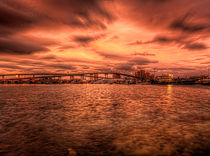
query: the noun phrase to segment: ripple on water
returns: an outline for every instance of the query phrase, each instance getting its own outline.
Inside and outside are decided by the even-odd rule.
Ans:
[[[0,85],[0,155],[85,155],[208,155],[210,143],[210,112],[209,107],[210,101],[208,86],[169,86],[147,85],[81,85]]]

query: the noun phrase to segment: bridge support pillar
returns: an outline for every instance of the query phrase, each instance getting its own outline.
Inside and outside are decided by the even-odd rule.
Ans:
[[[90,74],[90,80],[94,80],[94,74]]]
[[[74,76],[72,74],[70,77],[70,80],[73,80],[74,78]]]
[[[94,74],[94,79],[95,81],[98,80],[98,74]]]
[[[81,76],[81,80],[85,80],[85,75],[83,73]]]
[[[105,79],[108,79],[108,73],[105,73]]]
[[[61,77],[59,77],[61,76],[57,77],[57,80],[60,84],[61,80]]]

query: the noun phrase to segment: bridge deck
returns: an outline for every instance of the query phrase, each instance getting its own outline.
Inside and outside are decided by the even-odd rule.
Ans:
[[[9,74],[0,74],[0,77],[2,77],[2,79],[0,79],[0,81],[12,81],[19,80],[36,79],[50,78],[59,77],[63,77],[67,76],[72,77],[77,76],[93,78],[102,79],[118,79],[117,77],[113,77],[111,78],[107,76],[110,75],[116,75],[123,76],[127,77],[134,78],[138,79],[139,78],[133,75],[119,72],[88,72],[86,73],[27,73]],[[11,76],[17,76],[14,78],[8,78]],[[102,74],[105,76],[100,76],[98,75]],[[25,76],[30,76],[28,77],[23,77]],[[80,78],[83,79],[85,78]]]
[[[107,75],[112,74],[129,77],[136,78],[137,78],[136,76],[129,74],[117,72],[90,72],[86,73],[27,73],[11,74],[0,74],[0,77],[1,75],[2,79],[6,79],[2,77],[14,76],[18,76],[18,78],[15,79],[24,79],[22,78],[19,77],[23,76],[33,76],[30,78],[37,78],[52,77],[56,77],[73,76],[79,76],[92,77],[96,77],[100,78],[99,76],[94,76],[97,75],[102,74]],[[25,79],[29,79],[29,77],[25,78]],[[101,77],[101,78],[105,78],[106,77]]]

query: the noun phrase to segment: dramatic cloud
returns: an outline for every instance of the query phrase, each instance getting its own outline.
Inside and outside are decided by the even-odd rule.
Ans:
[[[72,65],[60,63],[61,64],[50,64],[45,66],[45,67],[58,69],[71,70],[76,69],[76,67],[72,66]]]
[[[206,29],[210,27],[210,25],[206,24],[198,23],[189,23],[191,22],[187,21],[188,13],[185,17],[177,19],[172,22],[170,26],[171,29],[180,30],[184,32],[190,33],[194,33],[199,32]]]
[[[59,46],[57,49],[61,52],[65,50],[72,49],[72,48],[76,48],[76,46],[74,45],[61,45],[63,46]]]
[[[180,37],[174,37],[176,38],[171,37],[161,36],[157,36],[151,41],[150,41],[146,43],[151,43],[155,42],[163,44],[166,44],[174,42],[180,42],[184,39]]]
[[[124,63],[120,63],[118,64],[114,67],[116,70],[131,71],[138,70],[134,67],[140,66],[143,67],[145,65],[156,63],[158,63],[158,61],[154,60],[150,60],[146,58],[140,57],[135,57],[128,60],[128,61]]]
[[[23,4],[23,1],[19,1],[19,2],[12,0],[4,0],[0,1],[0,34],[4,34],[6,35],[12,33],[17,33],[17,31],[20,31],[29,28],[33,26],[33,24],[37,24],[38,20],[38,15],[33,9],[28,6]]]
[[[48,56],[44,56],[39,59],[50,60],[56,60],[57,57],[54,55],[46,55]]]
[[[136,52],[132,54],[135,56],[157,56],[155,54],[146,52]]]
[[[0,67],[0,68],[4,68],[15,69],[22,69],[23,71],[24,68],[20,66],[16,65],[14,65],[2,64],[1,62]]]
[[[11,38],[0,38],[0,53],[15,54],[31,54],[37,52],[49,51],[48,50],[48,49],[42,46],[37,43],[31,42],[32,41],[22,40],[23,41],[13,39]]]
[[[125,9],[129,10],[126,12],[121,12],[128,16],[130,20],[132,20],[138,24],[148,26],[146,27],[158,29],[159,28],[165,28],[169,27],[172,29],[180,29],[187,32],[193,32],[200,31],[206,29],[209,25],[209,21],[206,20],[209,19],[209,11],[208,7],[210,3],[208,0],[199,1],[195,0],[140,0],[134,0],[130,1],[124,0],[119,1],[123,7],[124,6],[126,5]],[[140,19],[142,20],[137,20]]]
[[[206,45],[201,43],[193,43],[189,44],[186,44],[185,48],[191,50],[203,50],[207,49]]]
[[[91,27],[106,28],[106,23],[113,22],[114,18],[106,9],[101,1],[95,0],[58,0],[60,1],[54,0],[44,0],[46,1],[37,0],[35,4],[32,0],[27,1],[23,0],[16,1],[14,0],[2,0],[0,3],[0,21],[1,19],[0,27],[1,29],[0,34],[10,33],[14,33],[31,28],[40,27],[53,27],[55,28],[59,26],[66,25],[72,27],[79,27],[84,28]]]
[[[141,41],[136,40],[138,41],[128,43],[127,45],[140,45],[145,43]]]
[[[91,42],[96,40],[100,38],[100,36],[74,36],[73,39],[73,41],[79,44],[83,45],[87,45]]]
[[[144,42],[139,42],[139,41],[128,43],[128,45],[140,45],[147,44],[156,43],[168,46],[168,44],[173,44],[177,45],[182,48],[190,50],[204,50],[209,48],[203,43],[197,43],[193,41],[190,41],[188,37],[184,36],[173,37],[163,36],[156,36],[153,40]]]
[[[162,44],[177,43],[181,43],[187,38],[183,36],[174,37],[170,37],[161,35],[161,36],[159,35],[157,36],[155,36],[152,40],[143,42],[139,41],[138,40],[134,42],[128,43],[128,45],[139,45],[146,44],[157,43]]]
[[[132,64],[119,64],[115,66],[115,70],[124,71],[134,71],[135,69]]]
[[[114,18],[112,14],[110,14],[104,6],[104,1],[92,0],[76,0],[78,1],[72,0],[58,0],[60,1],[54,0],[45,0],[47,1],[42,1],[44,6],[45,5],[51,9],[55,10],[52,12],[56,13],[54,18],[64,23],[65,24],[72,26],[86,27],[95,26],[102,28],[106,28],[106,24],[102,21],[110,22],[114,20]]]
[[[124,55],[117,53],[109,52],[95,51],[96,53],[97,54],[105,59],[111,60],[114,61],[112,60],[116,60],[120,61],[119,60],[123,61],[124,60],[128,60],[126,61],[130,60],[135,61],[133,60],[146,61],[151,61],[146,59],[147,58],[142,58],[138,56],[155,56],[155,54],[147,53],[149,52],[145,52],[139,53],[141,52],[136,52],[132,54],[128,55]]]
[[[124,55],[120,54],[113,53],[109,52],[95,51],[98,55],[106,59],[115,60],[122,60],[130,58],[129,57],[129,56]]]
[[[200,70],[206,71],[209,66],[210,48],[210,1],[208,0],[116,0],[17,0],[0,0],[0,73],[21,72],[76,72],[112,70],[133,71],[142,68],[150,70],[154,68],[160,68],[160,72],[165,72],[164,68],[167,67],[168,72],[190,72],[193,68],[198,74]]]
[[[177,67],[173,67],[171,68],[157,68],[157,70],[166,70],[169,71],[167,70],[174,71],[191,71],[196,69],[191,68]]]
[[[146,58],[140,57],[136,57],[128,61],[130,64],[139,65],[145,65],[153,63],[158,63],[158,61],[154,60],[150,60]]]
[[[198,43],[191,41],[189,41],[189,39],[182,36],[178,37],[174,37],[173,39],[173,37],[160,36],[156,37],[150,42],[147,43],[152,43],[156,42],[162,44],[168,44],[173,43],[183,47],[184,48],[190,50],[204,50],[208,48],[204,43]]]

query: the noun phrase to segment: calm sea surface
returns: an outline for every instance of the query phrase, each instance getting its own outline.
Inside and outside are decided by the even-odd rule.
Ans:
[[[20,155],[24,156],[71,155],[105,155],[109,156],[128,155],[187,155],[210,155],[210,86],[187,86],[131,85],[75,84],[68,84],[66,85],[0,85],[0,155],[12,156]]]

